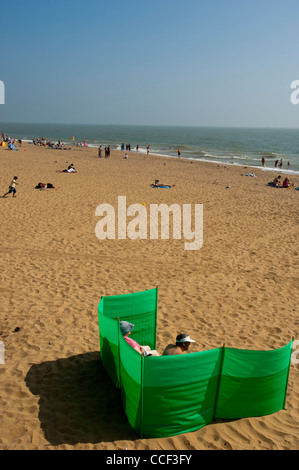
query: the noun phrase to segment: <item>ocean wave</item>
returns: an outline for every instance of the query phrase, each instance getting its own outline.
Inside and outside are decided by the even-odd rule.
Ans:
[[[263,171],[269,172],[273,172],[282,174],[299,175],[299,170],[281,169],[276,168],[272,167],[264,167],[258,166],[248,163],[246,163],[246,168],[251,168]],[[202,161],[208,163],[210,163],[222,165],[233,166],[244,167],[244,164],[232,162],[214,161],[209,160],[201,158],[199,159],[190,159],[188,160]]]

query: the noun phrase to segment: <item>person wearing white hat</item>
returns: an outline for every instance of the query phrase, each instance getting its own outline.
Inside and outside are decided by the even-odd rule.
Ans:
[[[172,355],[178,355],[183,354],[188,351],[191,342],[192,343],[196,341],[192,339],[191,339],[189,335],[185,334],[179,334],[176,338],[176,344],[169,344],[165,349],[163,353],[163,356]]]

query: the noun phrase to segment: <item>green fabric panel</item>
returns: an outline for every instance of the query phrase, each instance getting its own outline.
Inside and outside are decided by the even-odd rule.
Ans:
[[[120,340],[120,357],[121,367],[120,371],[121,377],[121,395],[123,407],[129,422],[133,429],[140,433],[141,424],[142,394],[142,382],[141,378],[142,372],[141,366],[142,366],[142,356],[137,352],[121,337]]]
[[[144,437],[165,437],[196,430],[210,422],[213,418],[221,362],[222,348],[213,350],[177,356],[151,357],[144,357],[143,418],[144,416],[143,429]]]
[[[288,378],[292,342],[286,346],[277,350],[267,351],[251,351],[225,348],[224,360],[215,417],[223,419],[234,419],[253,416],[259,416],[273,413],[283,408]]]
[[[110,378],[117,387],[119,387],[120,378],[119,375],[119,330],[118,321],[106,317],[99,312],[100,345],[100,354],[102,363],[108,374]]]
[[[136,318],[128,316],[124,319],[129,322],[134,324],[135,326],[133,330],[130,335],[130,338],[136,341],[140,345],[148,345],[152,349],[156,349],[156,328],[153,328],[153,318],[155,318],[156,312],[145,312],[138,318],[138,322],[136,322]]]
[[[147,291],[123,295],[103,297],[99,309],[107,317],[123,320],[133,323],[135,327],[130,337],[142,345],[147,345],[154,349],[156,348],[156,335],[157,313],[157,301],[158,289],[152,289]]]
[[[146,291],[135,293],[113,296],[109,296],[103,297],[103,310],[105,313],[105,315],[111,318],[119,318],[123,319],[129,313],[131,317],[136,316],[149,311],[155,311],[157,306],[157,288]]]
[[[290,358],[290,351],[292,342],[281,348],[275,350],[263,351],[249,350],[241,349],[225,348],[225,353],[222,371],[222,374],[243,377],[263,377],[268,375],[272,375],[283,369],[287,368],[289,366]]]

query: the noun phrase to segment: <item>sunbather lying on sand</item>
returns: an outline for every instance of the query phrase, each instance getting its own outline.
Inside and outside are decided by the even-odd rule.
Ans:
[[[10,143],[8,144],[9,150],[19,151],[18,150],[20,149],[16,149],[14,145],[15,144]]]
[[[69,165],[67,169],[61,170],[57,170],[58,172],[77,173],[77,171],[74,167],[72,163],[71,165]]]
[[[51,183],[45,183],[39,182],[35,188],[36,189],[46,189],[55,188],[55,186]]]
[[[159,183],[159,180],[155,180],[155,183],[150,185],[151,187],[156,188],[170,188],[175,186],[176,185],[171,185]]]

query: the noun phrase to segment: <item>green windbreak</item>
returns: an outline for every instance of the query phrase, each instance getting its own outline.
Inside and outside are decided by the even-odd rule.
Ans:
[[[225,419],[233,419],[245,417],[267,415],[284,408],[292,347],[293,340],[286,346],[277,350],[267,351],[254,351],[225,348],[224,357],[215,417]]]
[[[152,357],[144,357],[143,403],[143,436],[148,437],[163,437],[196,430],[208,424],[213,418],[221,360],[221,349],[176,356]]]
[[[224,347],[202,352],[185,354],[177,356],[143,357],[124,340],[119,327],[119,320],[125,320],[134,323],[135,327],[130,336],[141,345],[148,345],[153,349],[156,343],[157,303],[157,288],[142,293],[103,297],[98,308],[99,320],[101,357],[103,365],[113,382],[121,391],[122,403],[130,425],[143,437],[165,437],[195,430],[204,426],[216,418],[233,419],[270,414],[284,408],[285,404],[293,341],[283,348],[270,351],[251,351]]]

